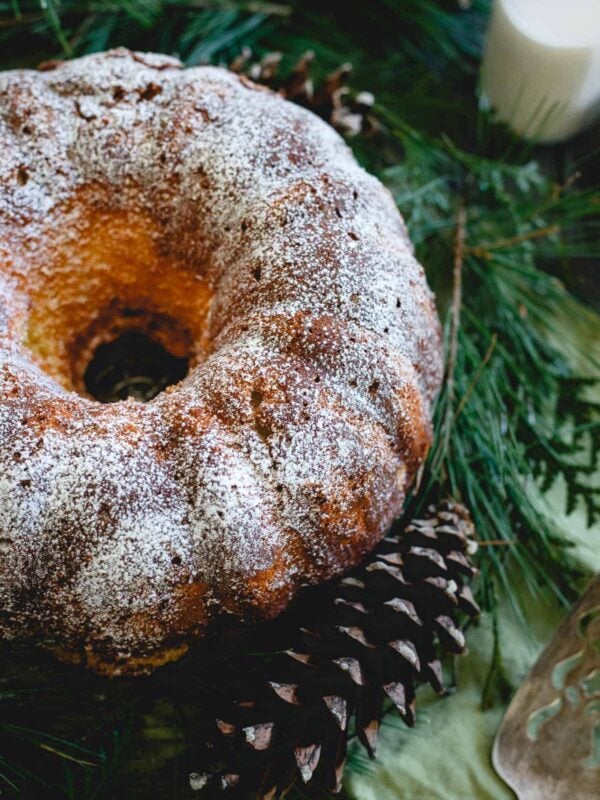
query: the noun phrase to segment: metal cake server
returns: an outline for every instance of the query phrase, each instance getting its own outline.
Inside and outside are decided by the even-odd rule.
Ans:
[[[496,736],[492,756],[496,770],[515,792],[519,800],[600,800],[600,574],[592,582],[580,600],[564,621],[512,700]]]

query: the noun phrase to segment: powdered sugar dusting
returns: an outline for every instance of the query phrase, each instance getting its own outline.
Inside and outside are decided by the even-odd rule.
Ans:
[[[86,644],[111,659],[141,656],[197,631],[224,612],[246,616],[270,616],[281,610],[300,585],[319,581],[356,562],[385,533],[428,447],[430,405],[440,380],[439,330],[431,295],[388,191],[358,166],[340,136],[310,113],[221,69],[206,67],[184,70],[173,58],[118,50],[69,62],[47,72],[19,71],[0,74],[0,443],[0,628],[8,636],[43,633],[67,645]],[[153,246],[185,261],[215,291],[206,331],[210,354],[181,384],[145,406],[131,401],[104,407],[63,387],[42,372],[25,345],[29,314],[28,287],[48,279],[32,255],[70,218],[78,237],[77,204],[83,196],[88,207],[138,212],[154,220]]]

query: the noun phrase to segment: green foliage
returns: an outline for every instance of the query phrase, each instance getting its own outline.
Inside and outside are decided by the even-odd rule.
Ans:
[[[561,476],[564,480],[567,489],[566,512],[570,515],[580,501],[585,506],[587,513],[587,522],[590,527],[600,520],[600,500],[597,488],[592,481],[598,473],[598,454],[600,450],[600,404],[589,398],[589,390],[598,384],[594,379],[576,378],[563,378],[558,387],[554,408],[541,422],[545,430],[532,443],[526,453],[534,475],[539,482],[541,492],[547,492]],[[521,438],[526,439],[527,430]]]
[[[600,505],[594,484],[600,449],[600,407],[590,397],[599,366],[592,353],[582,351],[580,332],[600,332],[598,317],[566,291],[555,275],[583,258],[596,257],[600,233],[600,192],[578,187],[576,176],[540,168],[536,149],[514,138],[477,105],[477,69],[489,0],[476,0],[463,12],[455,0],[376,0],[354,5],[338,0],[267,2],[260,0],[0,0],[0,67],[30,66],[44,59],[84,54],[119,45],[178,54],[186,63],[227,62],[248,44],[260,55],[272,49],[283,51],[285,69],[307,48],[317,52],[316,78],[349,59],[355,65],[353,88],[374,91],[379,133],[350,142],[362,163],[389,186],[406,219],[417,252],[436,291],[445,333],[448,377],[435,411],[435,444],[409,514],[436,497],[453,494],[471,508],[483,545],[480,549],[480,598],[492,610],[499,595],[511,598],[518,611],[515,583],[523,581],[533,595],[546,586],[566,601],[576,589],[578,577],[566,541],[542,495],[558,480],[566,486],[566,511],[585,506],[590,524],[600,518]],[[114,759],[104,759],[98,745],[98,767],[75,767],[70,760],[64,788],[46,796],[88,798],[115,797],[109,779]],[[26,784],[33,798],[36,776],[17,766],[4,729],[0,729],[0,777],[7,794]],[[506,696],[497,636],[484,702]],[[594,155],[579,164],[584,180]],[[64,742],[54,749],[73,755]],[[44,740],[36,733],[32,747]]]
[[[239,49],[240,43],[252,44],[258,28],[264,27],[270,17],[279,18],[287,16],[289,8],[275,3],[210,1],[182,2],[175,0],[135,0],[88,2],[45,0],[15,0],[0,4],[0,41],[6,52],[5,61],[19,63],[44,57],[65,57],[102,50],[117,46],[176,53],[190,65],[232,55]]]
[[[403,146],[403,160],[382,173],[401,207],[405,209],[408,226],[444,307],[451,303],[447,279],[456,242],[457,208],[463,208],[465,245],[461,266],[462,293],[452,391],[447,382],[437,405],[435,443],[417,505],[450,490],[472,509],[480,538],[506,544],[507,548],[490,547],[481,555],[483,601],[491,606],[491,576],[499,578],[510,597],[513,571],[507,570],[509,556],[533,594],[544,584],[566,599],[575,588],[576,573],[571,567],[564,539],[541,498],[560,475],[566,481],[569,514],[579,499],[586,505],[590,525],[598,518],[597,488],[589,480],[596,470],[600,421],[597,407],[581,391],[594,381],[574,378],[576,360],[589,372],[598,369],[592,357],[579,353],[578,332],[598,326],[597,317],[570,296],[552,274],[538,266],[549,258],[574,258],[587,251],[597,235],[597,193],[565,191],[542,175],[536,162],[506,163],[462,150],[446,136],[436,139],[424,136],[388,113],[386,119]],[[451,337],[452,315],[446,315],[446,341]],[[554,335],[558,324],[565,330],[559,342]]]

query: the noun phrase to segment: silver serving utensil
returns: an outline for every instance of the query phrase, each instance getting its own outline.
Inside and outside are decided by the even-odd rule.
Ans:
[[[495,769],[515,792],[519,800],[600,800],[600,576],[597,576],[564,621],[514,697],[499,728],[494,745],[492,757]]]

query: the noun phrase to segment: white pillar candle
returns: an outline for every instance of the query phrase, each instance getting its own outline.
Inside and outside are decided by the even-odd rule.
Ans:
[[[600,107],[600,0],[495,0],[484,54],[482,82],[484,100],[496,109],[499,118],[508,123],[519,135],[547,142],[561,140],[575,133],[592,121]]]

